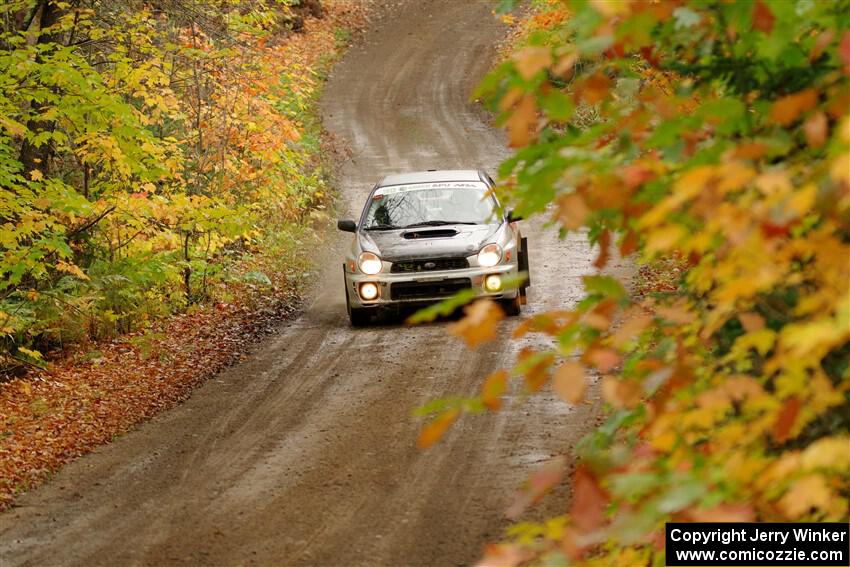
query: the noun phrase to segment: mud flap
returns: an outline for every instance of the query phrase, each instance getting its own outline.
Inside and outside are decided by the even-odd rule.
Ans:
[[[520,252],[518,256],[518,268],[520,272],[526,272],[526,277],[521,287],[522,291],[530,287],[531,281],[528,254],[528,240],[526,236],[521,239],[521,245]]]

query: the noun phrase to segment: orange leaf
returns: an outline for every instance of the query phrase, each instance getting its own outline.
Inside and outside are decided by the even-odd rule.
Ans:
[[[548,370],[554,360],[554,355],[550,354],[546,354],[545,356],[541,356],[531,367],[526,370],[523,376],[526,387],[529,392],[537,392],[542,388],[549,376]],[[519,357],[520,363],[536,354],[533,350],[526,348],[520,352]]]
[[[826,49],[831,43],[834,38],[834,30],[828,29],[819,34],[815,42],[809,55],[809,61],[813,62],[820,58],[820,57]]]
[[[580,533],[590,533],[601,527],[605,522],[605,510],[609,497],[600,485],[594,474],[587,468],[582,466],[577,469],[574,475],[573,486],[573,496],[570,511],[570,516],[574,525]]]
[[[526,146],[532,138],[531,131],[537,119],[537,110],[536,101],[533,95],[526,94],[521,100],[510,116],[506,123],[509,138],[510,146],[515,148]]]
[[[814,148],[819,147],[824,144],[827,138],[828,126],[826,115],[823,112],[819,111],[812,114],[804,123],[803,127],[807,143]]]
[[[496,338],[496,325],[504,316],[504,312],[492,300],[481,300],[468,306],[463,310],[466,314],[461,320],[449,326],[449,334],[462,337],[470,348],[474,348],[480,344]]]
[[[611,80],[605,75],[601,73],[596,73],[587,79],[581,89],[581,93],[584,99],[587,103],[593,105],[606,99],[611,86]]]
[[[562,195],[556,201],[558,210],[557,214],[557,218],[563,227],[568,230],[576,230],[583,226],[590,211],[581,195],[574,193]]]
[[[611,237],[610,232],[606,229],[601,232],[598,239],[599,253],[593,264],[597,269],[602,270],[607,264],[610,257],[610,251]]]
[[[582,365],[571,361],[567,361],[560,365],[553,375],[553,387],[558,396],[564,401],[570,404],[577,404],[582,400],[586,387],[586,382],[584,369]]]
[[[506,382],[509,375],[503,370],[498,370],[490,375],[481,386],[481,395],[482,403],[489,409],[493,411],[498,411],[502,406],[501,397],[506,389]]]
[[[688,515],[690,521],[699,522],[753,522],[755,519],[755,514],[751,505],[747,504],[722,504],[703,510],[697,509],[689,511]]]
[[[695,320],[695,316],[693,312],[689,310],[686,304],[683,302],[675,305],[659,307],[656,310],[656,314],[663,319],[679,325],[686,325],[691,323]]]
[[[795,121],[799,115],[815,107],[818,102],[818,93],[813,89],[806,89],[806,90],[781,98],[774,103],[771,109],[771,120],[779,125],[786,126]]]
[[[767,146],[765,144],[757,142],[751,142],[738,145],[734,152],[735,156],[743,159],[756,160],[764,156],[767,150]]]
[[[510,519],[516,519],[531,505],[537,502],[547,492],[562,481],[565,473],[567,462],[566,457],[560,456],[548,461],[534,471],[530,476],[523,489],[518,492],[512,504],[505,513],[506,517]]]
[[[641,389],[640,385],[634,382],[622,380],[612,376],[605,376],[602,381],[602,392],[604,400],[616,408],[630,408],[635,406],[641,401]]]
[[[625,321],[615,332],[610,339],[612,345],[617,348],[622,348],[631,340],[638,335],[651,324],[652,318],[643,314],[639,314]]]
[[[577,53],[571,52],[565,55],[564,55],[557,61],[552,70],[553,74],[561,78],[565,79],[569,78],[572,74],[573,69],[579,57]]]
[[[850,31],[846,31],[842,37],[839,45],[838,54],[842,61],[845,66],[845,73],[849,73],[847,72],[850,71]]]
[[[638,245],[638,237],[636,232],[630,230],[626,233],[621,242],[619,247],[620,255],[624,257],[629,255],[633,253],[637,249]]]
[[[550,489],[562,481],[566,470],[567,460],[564,456],[559,456],[549,460],[533,472],[529,479],[529,487],[536,493],[542,493]]]
[[[620,174],[627,188],[632,190],[642,185],[655,177],[655,173],[646,164],[640,163],[634,163],[624,166],[620,170]]]
[[[486,544],[484,557],[474,567],[515,567],[530,559],[531,552],[516,544]]]
[[[519,50],[513,57],[516,68],[522,78],[527,81],[531,79],[541,71],[550,65],[552,61],[551,53],[549,49],[545,47],[532,46]]]
[[[585,358],[601,372],[605,373],[610,371],[618,365],[621,361],[620,355],[615,351],[611,349],[599,348],[593,348],[586,353]]]
[[[418,446],[421,448],[428,448],[441,439],[450,426],[455,422],[460,412],[456,407],[445,411],[439,415],[423,428],[418,439]]]
[[[743,327],[748,333],[757,331],[763,329],[765,325],[764,319],[758,314],[750,312],[747,312],[738,314],[738,317]]]
[[[758,0],[753,4],[752,17],[753,28],[757,30],[762,31],[767,34],[770,34],[774,26],[775,18],[768,6],[762,1],[762,0]]]
[[[525,92],[520,87],[513,87],[508,90],[499,102],[499,111],[505,112],[511,108],[521,99]]]
[[[776,421],[774,425],[773,434],[777,442],[782,443],[789,439],[798,414],[800,409],[800,401],[796,396],[788,399],[779,413]]]

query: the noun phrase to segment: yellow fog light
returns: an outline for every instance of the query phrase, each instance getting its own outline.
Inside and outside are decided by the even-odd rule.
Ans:
[[[375,283],[367,282],[360,285],[359,289],[359,293],[361,298],[366,301],[370,301],[375,299],[378,297],[379,291],[378,287]]]
[[[502,281],[500,276],[496,274],[492,274],[485,277],[484,282],[484,286],[486,291],[491,292],[496,292],[501,290],[502,286]]]

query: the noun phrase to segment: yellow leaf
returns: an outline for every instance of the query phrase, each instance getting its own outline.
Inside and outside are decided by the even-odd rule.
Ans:
[[[758,176],[755,180],[755,184],[765,196],[769,196],[777,194],[785,194],[790,193],[792,189],[792,185],[787,173],[783,171],[776,171],[765,173]]]
[[[613,2],[609,0],[591,0],[591,4],[598,13],[607,18],[612,18],[621,14],[628,14],[631,8],[630,4],[627,2]]]
[[[848,332],[846,329],[840,329],[831,319],[821,319],[821,320],[798,324],[790,324],[785,326],[782,331],[782,344],[790,349],[796,356],[804,356],[813,352],[825,354],[832,346],[836,346],[845,340]]]
[[[586,382],[584,369],[582,365],[571,361],[567,361],[560,365],[553,375],[553,387],[558,396],[567,403],[576,404],[582,400],[586,387]]]
[[[42,360],[43,356],[41,352],[30,349],[23,347],[18,347],[17,350],[18,352],[23,354],[29,358],[33,360]]]
[[[755,171],[751,168],[739,161],[731,161],[720,166],[717,172],[718,176],[718,188],[721,192],[726,193],[739,190],[752,180],[755,176]]]
[[[811,471],[821,469],[827,469],[846,474],[850,471],[850,436],[837,436],[821,438],[813,443],[802,452],[802,466],[804,470]]]
[[[79,278],[84,280],[88,280],[90,278],[75,264],[63,261],[58,261],[55,266],[57,270],[64,272],[69,273]]]
[[[796,215],[801,217],[811,212],[815,203],[817,192],[817,187],[813,184],[809,184],[797,191],[791,196],[788,202],[788,206]]]
[[[798,519],[809,513],[812,508],[827,511],[830,507],[831,502],[834,496],[822,475],[818,474],[812,474],[795,481],[791,488],[780,500],[779,506],[790,519]]]
[[[31,180],[35,181],[39,181],[43,179],[43,175],[41,171],[37,169],[34,169],[30,171],[30,176]]]
[[[493,411],[498,411],[502,406],[501,397],[506,389],[506,382],[509,375],[503,370],[498,370],[490,375],[481,386],[481,399],[483,404],[489,409]]]
[[[674,224],[660,228],[649,233],[646,246],[646,253],[651,255],[660,252],[669,251],[675,248],[687,234],[686,229],[678,224]]]

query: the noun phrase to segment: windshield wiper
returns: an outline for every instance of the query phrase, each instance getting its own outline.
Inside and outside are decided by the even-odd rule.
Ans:
[[[379,224],[373,225],[365,228],[362,230],[393,230],[400,229],[406,227],[402,227],[388,224]]]
[[[461,224],[468,225],[475,225],[480,224],[476,222],[460,221],[430,220],[432,221],[425,221],[417,223],[409,224],[402,228],[410,228],[430,226],[440,226]]]

